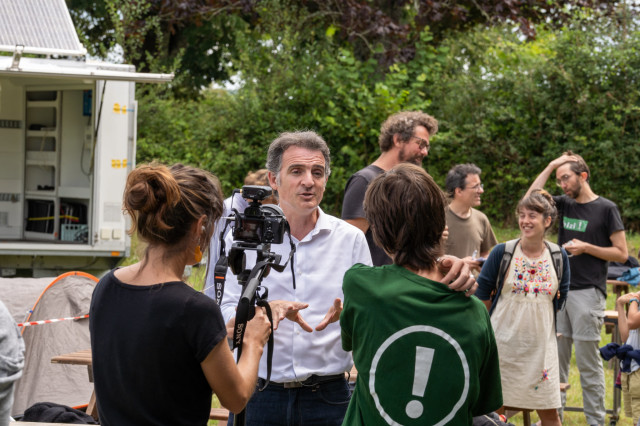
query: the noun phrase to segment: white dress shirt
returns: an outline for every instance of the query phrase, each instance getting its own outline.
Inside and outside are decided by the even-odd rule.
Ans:
[[[353,364],[351,353],[342,350],[340,323],[335,321],[322,331],[315,331],[316,326],[321,322],[336,298],[343,299],[342,285],[344,273],[355,263],[372,265],[369,249],[364,234],[357,228],[335,217],[325,214],[318,207],[319,215],[315,228],[301,240],[292,239],[297,248],[293,259],[295,274],[296,289],[293,288],[290,264],[280,273],[272,269],[268,276],[262,280],[262,285],[268,288],[268,300],[284,300],[308,303],[309,307],[299,312],[314,330],[311,334],[305,331],[297,324],[286,319],[280,322],[278,328],[274,333],[274,346],[271,381],[278,382],[302,381],[314,374],[323,376],[339,374],[350,370]],[[229,269],[221,309],[226,323],[234,316],[242,286],[237,284],[237,278]],[[291,250],[287,234],[282,245],[271,245],[271,250],[282,256],[281,265],[285,262]],[[266,379],[266,364],[267,352],[266,347],[259,368],[259,377]],[[247,269],[255,266],[255,251],[246,251]],[[228,235],[226,242],[228,252],[232,244],[232,236]]]

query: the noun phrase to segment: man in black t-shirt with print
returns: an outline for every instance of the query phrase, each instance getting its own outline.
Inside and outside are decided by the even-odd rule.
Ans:
[[[605,409],[604,400],[605,390],[604,371],[598,350],[606,300],[606,280],[609,261],[625,262],[628,255],[623,223],[616,205],[611,201],[594,193],[589,184],[590,170],[582,157],[567,151],[560,157],[550,162],[532,184],[527,194],[534,189],[542,188],[555,169],[557,185],[562,188],[564,195],[553,197],[559,214],[559,229],[558,242],[568,251],[571,272],[570,289],[564,310],[558,312],[557,321],[560,381],[567,383],[572,344],[576,347],[576,360],[583,392],[584,412],[588,425],[603,425],[605,420]],[[563,408],[567,397],[562,393]]]

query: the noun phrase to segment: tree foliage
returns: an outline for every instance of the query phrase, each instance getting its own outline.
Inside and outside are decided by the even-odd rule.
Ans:
[[[627,225],[636,230],[640,227],[640,211],[636,201],[640,194],[633,166],[640,158],[640,146],[637,142],[640,135],[640,116],[638,83],[640,79],[639,52],[640,35],[637,30],[614,20],[594,20],[587,16],[580,16],[570,25],[556,31],[547,30],[540,33],[536,41],[524,43],[504,30],[474,31],[449,42],[451,54],[438,83],[433,85],[433,96],[441,98],[434,111],[441,121],[441,131],[429,160],[429,171],[442,178],[450,164],[461,160],[474,162],[484,169],[483,178],[487,189],[483,208],[490,216],[506,220],[513,218],[514,207],[533,179],[550,161],[568,149],[581,154],[590,166],[592,173],[591,184],[596,193],[614,200],[618,205]],[[550,183],[549,192],[559,193]]]
[[[263,167],[268,143],[282,131],[311,128],[322,134],[332,147],[332,171],[322,207],[339,215],[344,185],[351,174],[377,158],[378,127],[389,114],[404,109],[422,109],[437,117],[441,124],[424,166],[442,184],[449,168],[460,162],[474,162],[482,168],[486,191],[482,209],[495,221],[512,222],[515,204],[544,165],[569,148],[582,155],[591,167],[593,190],[617,203],[628,227],[640,230],[640,188],[633,165],[640,161],[640,34],[633,7],[621,7],[615,2],[511,0],[474,1],[336,0],[182,0],[67,0],[88,49],[102,56],[117,42],[124,48],[126,60],[133,62],[142,70],[175,70],[177,78],[168,93],[165,87],[140,86],[138,161],[186,162],[211,170],[220,177],[226,193],[240,185],[247,171]],[[222,79],[235,74],[241,83],[235,90],[205,89],[213,79]]]
[[[140,72],[174,72],[177,76],[172,86],[176,93],[186,96],[196,95],[202,87],[209,86],[212,81],[228,79],[229,75],[225,66],[230,60],[236,32],[245,30],[246,22],[242,19],[245,10],[248,10],[248,1],[161,0],[66,0],[71,14],[82,40],[92,55],[104,58],[117,46],[122,49],[124,61],[135,65]]]
[[[378,156],[377,138],[381,122],[391,113],[404,109],[422,109],[439,118],[440,128],[424,166],[442,185],[448,168],[460,162],[473,162],[481,167],[486,188],[482,209],[497,223],[513,220],[515,204],[545,165],[568,148],[582,154],[591,167],[593,190],[617,203],[628,228],[640,229],[640,187],[633,167],[640,159],[640,88],[640,32],[632,20],[621,22],[620,16],[595,19],[589,13],[581,13],[561,29],[539,29],[536,40],[524,40],[507,25],[490,28],[478,27],[435,44],[428,29],[419,33],[414,58],[406,63],[397,62],[381,74],[377,58],[359,59],[354,48],[336,41],[333,33],[308,24],[317,16],[305,7],[293,8],[272,0],[258,25],[236,34],[237,57],[235,63],[244,84],[235,91],[204,90],[201,100],[162,98],[151,92],[140,99],[138,160],[183,161],[206,168],[219,175],[226,193],[240,185],[247,171],[264,167],[267,144],[283,130],[315,129],[329,142],[332,152],[332,171],[322,208],[339,215],[344,186],[349,176]]]
[[[66,0],[82,38],[92,54],[103,57],[118,43],[123,49],[125,61],[134,64],[141,71],[175,71],[178,78],[173,86],[177,92],[186,96],[196,94],[213,81],[226,79],[241,68],[236,64],[237,56],[243,53],[234,43],[239,32],[250,31],[259,38],[265,35],[255,31],[273,16],[274,2],[267,0]],[[306,24],[314,28],[318,36],[327,33],[331,34],[336,44],[353,51],[354,57],[364,61],[374,57],[378,65],[378,72],[385,73],[392,64],[409,62],[415,57],[422,31],[427,27],[437,43],[447,38],[449,33],[465,31],[478,25],[491,25],[509,22],[517,24],[525,36],[531,40],[536,35],[535,25],[542,22],[548,25],[562,26],[568,20],[570,10],[585,7],[608,13],[614,12],[620,0],[492,0],[486,1],[466,0],[280,0],[275,8],[305,10]]]

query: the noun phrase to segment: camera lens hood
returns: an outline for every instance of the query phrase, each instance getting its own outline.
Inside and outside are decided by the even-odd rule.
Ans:
[[[284,217],[284,213],[282,209],[277,205],[273,204],[264,204],[262,205],[261,206],[261,210],[266,214],[272,216],[280,216]]]

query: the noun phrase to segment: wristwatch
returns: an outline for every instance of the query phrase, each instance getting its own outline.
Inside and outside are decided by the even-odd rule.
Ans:
[[[629,305],[631,302],[635,302],[638,303],[639,307],[640,305],[640,300],[637,298],[633,298],[629,300]]]

